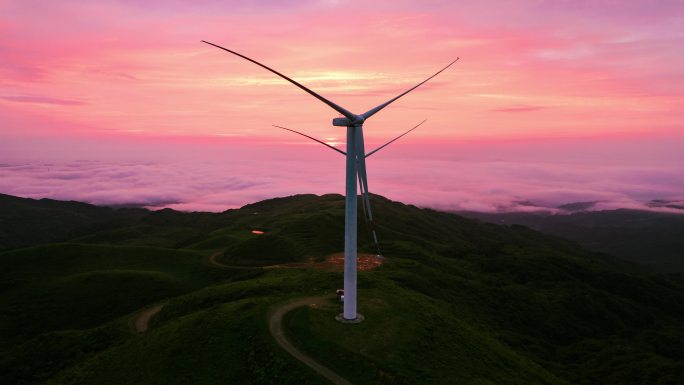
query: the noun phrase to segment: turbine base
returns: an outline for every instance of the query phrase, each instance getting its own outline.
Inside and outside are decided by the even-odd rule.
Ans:
[[[354,319],[345,319],[343,313],[341,313],[335,317],[336,320],[344,324],[357,324],[362,322],[366,318],[361,314],[356,313],[356,318]]]

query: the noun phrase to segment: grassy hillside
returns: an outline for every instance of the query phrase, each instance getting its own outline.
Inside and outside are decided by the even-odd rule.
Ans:
[[[523,227],[488,224],[445,213],[422,209],[372,196],[385,265],[359,274],[359,310],[367,319],[360,325],[342,325],[333,320],[340,311],[339,301],[317,308],[302,307],[286,315],[284,327],[289,338],[313,357],[357,384],[684,384],[684,280],[680,274],[661,275],[585,249],[572,242]],[[19,248],[0,253],[0,382],[16,384],[226,384],[325,384],[324,380],[281,350],[269,335],[266,319],[273,306],[298,297],[332,294],[342,283],[342,273],[313,269],[261,269],[257,266],[316,259],[342,251],[344,203],[340,195],[302,195],[260,202],[222,213],[145,212],[122,223],[93,228],[61,243]],[[132,333],[129,324],[142,308],[159,302],[166,303],[145,334]],[[359,224],[360,250],[374,250],[362,219]],[[238,268],[221,268],[209,263],[209,256]]]
[[[629,261],[647,265],[660,272],[684,272],[684,215],[624,209],[613,210],[581,212],[563,215],[551,215],[543,213],[488,213],[466,212],[458,213],[465,216],[493,223],[509,225],[516,224],[524,225],[539,231],[573,240],[592,250],[605,252]]]
[[[0,341],[23,338],[47,331],[92,327],[161,299],[187,292],[220,279],[227,274],[205,265],[202,255],[186,251],[141,247],[88,245],[82,244],[52,244],[21,249],[0,253],[0,279],[3,289],[0,293],[2,327],[0,331]]]
[[[106,223],[115,223],[120,224],[127,222],[146,214],[146,210],[127,209],[117,210],[105,207],[101,207],[73,201],[59,201],[47,199],[35,200],[0,194],[0,246],[0,250],[49,242],[61,241],[75,236],[89,228]]]

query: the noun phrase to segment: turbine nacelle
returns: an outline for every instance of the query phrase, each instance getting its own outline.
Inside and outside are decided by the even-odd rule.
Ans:
[[[346,127],[349,126],[357,126],[362,125],[365,120],[364,116],[359,115],[355,115],[353,120],[351,120],[345,117],[340,117],[334,118],[332,122],[333,126],[342,126]]]
[[[336,117],[338,118],[334,118],[332,121],[333,126],[344,126],[344,127],[352,125],[349,119],[345,117]]]

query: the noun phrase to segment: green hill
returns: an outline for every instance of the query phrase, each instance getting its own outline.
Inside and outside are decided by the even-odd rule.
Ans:
[[[0,252],[0,382],[4,384],[326,384],[325,380],[280,349],[268,332],[266,317],[275,305],[304,296],[332,294],[342,283],[342,273],[312,268],[261,269],[257,266],[325,258],[342,250],[344,202],[340,195],[301,195],[264,201],[218,214],[136,210],[135,215],[105,221],[60,238],[61,243],[40,244],[39,237],[30,237],[32,246]],[[359,311],[367,317],[360,325],[343,325],[333,320],[340,311],[339,301],[317,308],[303,307],[289,313],[284,321],[287,336],[304,351],[355,384],[684,384],[684,279],[681,274],[658,274],[607,255],[582,249],[578,244],[521,226],[501,226],[403,204],[372,195],[376,224],[386,262],[379,269],[359,273]],[[145,333],[132,333],[130,324],[140,310],[157,302],[166,304]],[[359,225],[360,249],[372,252],[373,246],[361,219]],[[212,266],[209,257],[235,268]],[[31,223],[30,211],[24,211],[23,222]]]
[[[72,201],[59,201],[48,199],[35,200],[0,194],[0,250],[49,242],[61,241],[75,236],[80,232],[88,228],[106,223],[117,223],[122,224],[145,214],[147,210],[126,209],[116,210],[106,207],[100,207],[84,203]]]
[[[458,214],[488,222],[508,225],[517,224],[524,225],[542,232],[559,236],[576,241],[587,248],[608,253],[626,260],[646,265],[662,272],[684,272],[684,215],[678,214],[626,209],[591,211],[552,215],[548,213],[494,213],[462,212]]]

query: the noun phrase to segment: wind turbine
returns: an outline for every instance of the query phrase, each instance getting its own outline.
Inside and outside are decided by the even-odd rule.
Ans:
[[[265,69],[286,80],[327,105],[342,115],[343,117],[333,118],[332,122],[333,126],[347,127],[346,153],[317,139],[293,130],[289,130],[325,145],[347,156],[346,157],[345,229],[344,268],[344,294],[343,313],[337,318],[344,322],[355,323],[363,320],[363,316],[357,314],[357,270],[356,266],[357,252],[357,179],[358,178],[363,197],[362,201],[368,218],[372,221],[372,215],[370,207],[365,159],[369,156],[393,142],[419,126],[423,122],[382,146],[368,153],[364,150],[363,123],[372,116],[398,99],[422,85],[442,72],[459,60],[459,57],[425,80],[390,100],[359,115],[353,113],[338,105],[283,74],[259,62],[241,54],[216,44],[202,40],[202,42],[213,46],[249,61]],[[374,239],[377,245],[377,239],[373,230]]]

